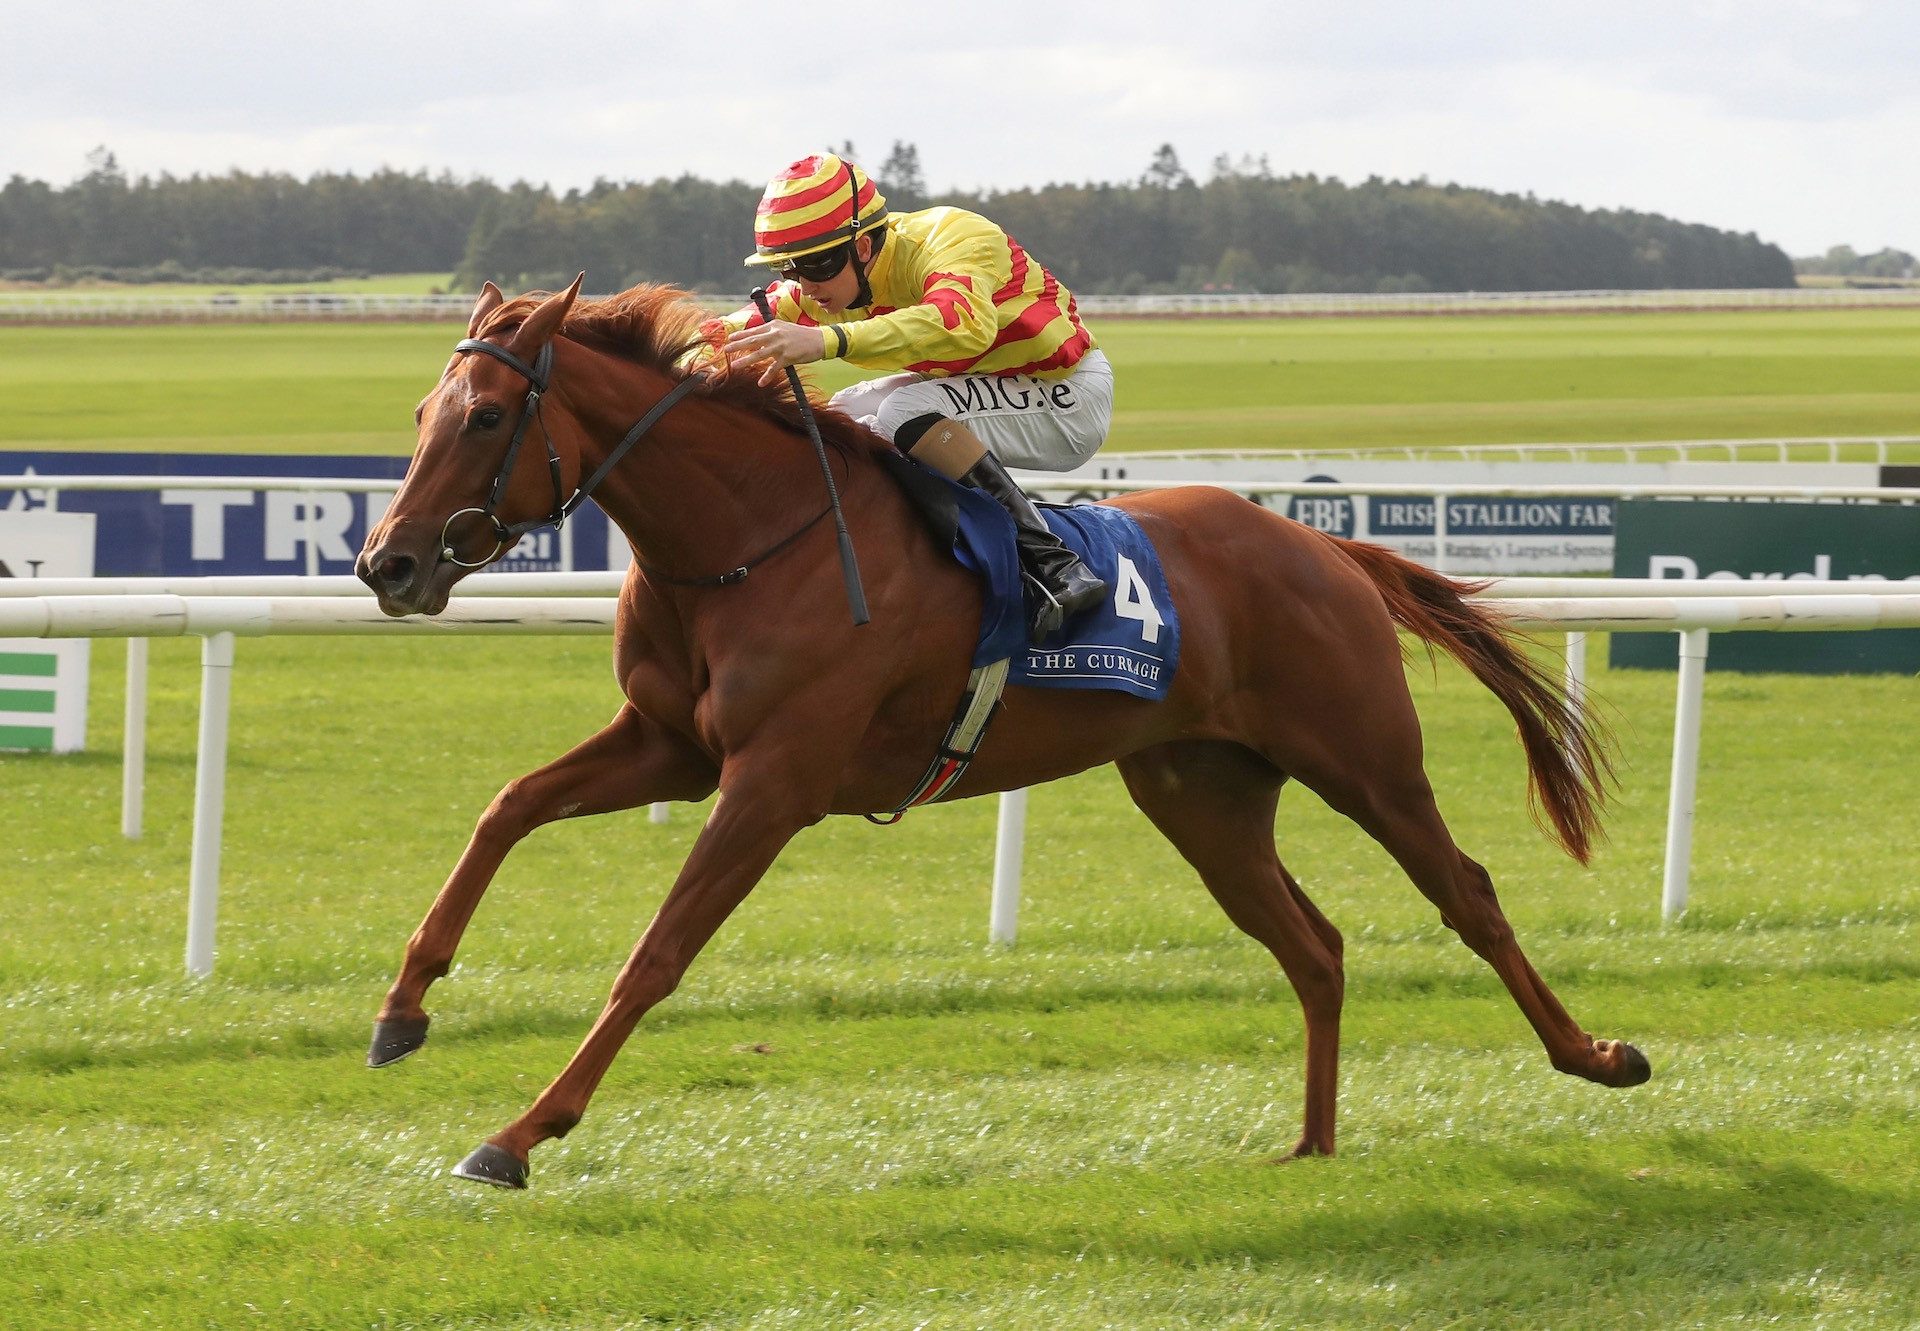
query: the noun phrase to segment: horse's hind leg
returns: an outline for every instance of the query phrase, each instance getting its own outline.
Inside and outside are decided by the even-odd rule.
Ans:
[[[1251,751],[1231,743],[1194,741],[1163,745],[1120,760],[1119,766],[1133,800],[1186,858],[1233,922],[1270,950],[1300,997],[1306,1025],[1305,1128],[1291,1155],[1330,1155],[1334,1152],[1339,1023],[1344,991],[1341,936],[1300,890],[1277,858],[1272,828],[1283,775]]]
[[[1419,762],[1417,732],[1411,762],[1392,763],[1393,744],[1371,745],[1363,735],[1343,751],[1357,767],[1335,773],[1297,770],[1300,779],[1340,812],[1355,820],[1395,858],[1423,894],[1438,907],[1443,920],[1471,950],[1491,965],[1542,1042],[1555,1069],[1616,1088],[1648,1081],[1651,1066],[1638,1050],[1623,1041],[1594,1039],[1577,1024],[1527,960],[1500,906],[1487,871],[1457,848],[1440,814]]]
[[[679,736],[625,706],[608,726],[549,764],[506,785],[481,816],[468,845],[424,919],[407,944],[402,967],[376,1019],[367,1065],[378,1068],[417,1050],[427,1037],[428,1017],[421,1003],[429,986],[449,971],[456,948],[475,909],[509,850],[538,827],[560,819],[610,812],[660,800],[702,799],[714,789],[716,775],[709,761]]]

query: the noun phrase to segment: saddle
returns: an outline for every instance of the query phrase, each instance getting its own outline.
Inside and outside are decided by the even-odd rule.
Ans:
[[[981,579],[985,599],[969,680],[933,762],[910,796],[886,816],[867,815],[870,821],[891,825],[911,807],[935,801],[963,776],[984,738],[1006,683],[1061,689],[1107,689],[1154,701],[1164,699],[1179,662],[1179,618],[1156,552],[1138,523],[1122,510],[1095,505],[1036,504],[1052,530],[1115,590],[1112,602],[1080,615],[1037,645],[1027,640],[1028,610],[1012,520],[996,501],[891,450],[879,456],[942,549]]]
[[[1108,604],[1083,614],[1040,643],[1027,643],[1020,571],[1012,521],[996,502],[895,452],[880,455],[938,544],[982,580],[986,603],[972,665],[977,668],[1002,659],[1010,660],[1009,683],[1040,687],[1112,689],[1155,701],[1164,697],[1178,663],[1180,621],[1156,551],[1138,523],[1123,510],[1099,505],[1037,504],[1052,530],[1115,590]]]

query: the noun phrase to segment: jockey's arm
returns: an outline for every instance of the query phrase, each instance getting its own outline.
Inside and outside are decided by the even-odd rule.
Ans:
[[[1000,233],[983,222],[971,230],[956,229],[938,251],[927,254],[917,300],[880,314],[867,316],[863,311],[829,312],[807,298],[794,282],[776,282],[768,291],[778,329],[763,382],[772,382],[782,364],[799,364],[827,358],[846,358],[866,367],[891,369],[934,368],[957,371],[969,366],[992,346],[998,329],[991,293],[1008,277],[1006,271],[995,272],[993,254],[1006,243]],[[702,329],[717,341],[766,323],[754,307],[747,307]]]
[[[848,326],[848,358],[867,365],[904,369],[924,367],[957,370],[969,366],[992,346],[999,330],[992,295],[1008,279],[1007,240],[1004,233],[983,218],[955,211],[927,240],[912,269],[919,288],[916,298],[895,309]]]
[[[795,338],[796,349],[803,346],[810,354],[791,356],[786,363],[807,363],[837,352],[837,338],[821,326],[836,319],[802,294],[796,283],[776,280],[767,287],[767,296],[777,324],[806,332],[804,338]],[[700,327],[702,341],[682,356],[681,365],[690,370],[703,369],[722,359],[721,350],[728,337],[738,332],[761,327],[767,323],[756,306],[749,304],[729,314],[708,319]],[[777,376],[778,364],[772,367]]]
[[[992,346],[997,330],[988,275],[961,270],[930,273],[919,302],[847,326],[847,357],[865,364],[905,367],[934,363],[970,364]]]

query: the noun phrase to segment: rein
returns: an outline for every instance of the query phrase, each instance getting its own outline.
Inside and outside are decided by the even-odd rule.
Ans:
[[[652,578],[675,586],[727,586],[744,580],[751,570],[793,544],[833,511],[831,504],[798,529],[737,567],[720,574],[689,577],[672,575],[635,557],[635,563]]]

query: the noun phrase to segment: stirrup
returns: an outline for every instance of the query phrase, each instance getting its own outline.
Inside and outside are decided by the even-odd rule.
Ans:
[[[1026,593],[1026,604],[1029,610],[1027,627],[1030,642],[1036,645],[1059,631],[1065,623],[1065,609],[1057,597],[1033,574],[1023,571],[1022,578]]]

